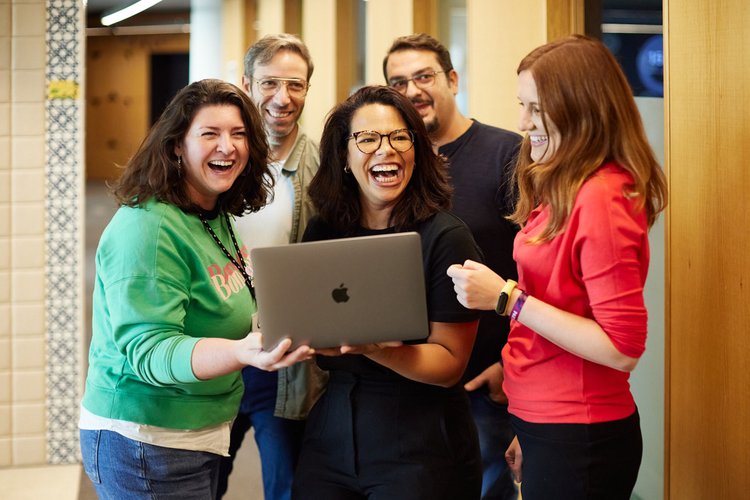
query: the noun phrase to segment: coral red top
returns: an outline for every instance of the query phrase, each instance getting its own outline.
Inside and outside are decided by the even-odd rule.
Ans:
[[[549,220],[549,207],[537,207],[514,242],[514,257],[519,267],[519,288],[541,301],[568,312],[596,320],[620,352],[637,359],[644,352],[647,333],[647,312],[644,304],[643,291],[649,264],[646,209],[635,210],[639,198],[628,199],[623,193],[623,185],[632,183],[632,176],[613,162],[603,166],[582,185],[564,232],[542,245],[525,244],[527,240],[541,232]],[[503,354],[505,379],[503,387],[509,400],[509,412],[526,421],[537,423],[593,423],[622,419],[632,414],[636,408],[629,387],[629,374],[581,358],[555,345],[514,320]]]

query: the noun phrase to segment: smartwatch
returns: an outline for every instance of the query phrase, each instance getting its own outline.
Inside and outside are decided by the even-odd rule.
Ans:
[[[495,311],[498,315],[502,316],[506,316],[506,310],[509,298],[513,291],[517,285],[516,281],[508,279],[506,283],[501,292],[496,306]]]

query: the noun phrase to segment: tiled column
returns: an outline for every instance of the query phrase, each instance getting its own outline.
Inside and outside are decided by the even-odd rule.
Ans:
[[[48,84],[47,100],[46,169],[46,258],[47,298],[46,302],[47,342],[46,372],[47,462],[51,464],[77,462],[80,456],[77,431],[78,405],[81,395],[81,339],[83,330],[83,253],[84,249],[83,228],[84,169],[83,156],[84,135],[82,86],[84,79],[85,12],[80,0],[47,0],[47,56],[46,73]]]

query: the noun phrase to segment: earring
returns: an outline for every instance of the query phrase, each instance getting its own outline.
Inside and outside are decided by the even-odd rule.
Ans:
[[[346,174],[351,173],[351,169],[347,166],[349,165],[345,165],[343,169]]]
[[[177,160],[178,165],[181,165],[181,156],[179,156],[178,155]]]

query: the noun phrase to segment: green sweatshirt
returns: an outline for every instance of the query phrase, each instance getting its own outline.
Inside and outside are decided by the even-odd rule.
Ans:
[[[194,345],[203,337],[241,339],[249,333],[256,306],[240,272],[235,269],[196,215],[186,214],[176,207],[151,200],[144,208],[120,208],[102,235],[96,255],[96,280],[93,301],[93,335],[89,357],[89,368],[82,406],[97,416],[174,429],[198,429],[223,423],[235,417],[244,390],[239,372],[205,381],[198,380],[192,372],[191,358]],[[208,222],[226,248],[234,255],[235,249],[222,215]]]

